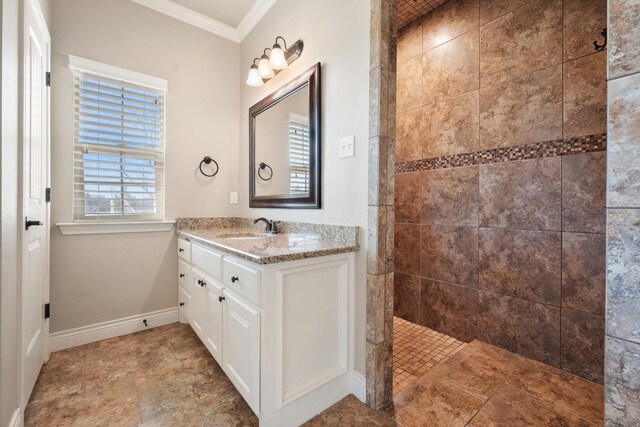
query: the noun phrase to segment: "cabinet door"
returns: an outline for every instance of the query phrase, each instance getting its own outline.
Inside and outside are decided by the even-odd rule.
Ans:
[[[211,279],[207,281],[207,305],[205,325],[205,344],[209,351],[217,362],[222,363],[221,355],[222,357],[221,349],[223,310],[223,300],[221,300],[223,292],[223,287]]]
[[[225,290],[224,294],[223,317],[223,343],[222,347],[223,369],[236,388],[256,414],[259,414],[260,360],[260,311],[255,307],[233,293]]]
[[[192,271],[192,284],[191,319],[191,325],[194,330],[201,340],[205,340],[205,335],[204,328],[206,315],[207,301],[207,293],[206,286],[201,285],[204,281],[204,275],[194,268]]]
[[[181,323],[190,323],[191,315],[190,311],[191,307],[191,297],[181,285],[179,288],[178,302],[179,300],[179,319]]]

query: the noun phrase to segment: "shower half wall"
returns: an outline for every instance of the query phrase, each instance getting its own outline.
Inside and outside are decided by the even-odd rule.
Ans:
[[[593,45],[606,25],[606,0],[531,0],[527,1],[451,0],[402,30],[398,37],[395,220],[395,315],[466,341],[478,339],[601,383],[603,378],[605,235],[606,112],[606,51],[596,52]]]

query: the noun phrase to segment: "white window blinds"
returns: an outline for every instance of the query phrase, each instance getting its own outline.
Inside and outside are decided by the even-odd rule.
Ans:
[[[114,221],[119,220],[162,220],[164,216],[164,111],[165,90],[132,83],[121,78],[115,78],[74,68],[74,216],[76,220]]]
[[[309,156],[310,152],[309,141],[309,130],[308,119],[305,117],[298,117],[292,114],[289,123],[289,146],[290,180],[290,194],[309,193]]]

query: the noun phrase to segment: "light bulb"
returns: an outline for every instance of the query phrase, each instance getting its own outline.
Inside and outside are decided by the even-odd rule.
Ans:
[[[275,43],[273,46],[271,53],[270,63],[272,68],[275,70],[282,70],[287,68],[288,64],[283,51],[279,44]]]
[[[258,71],[260,75],[263,79],[268,79],[274,77],[275,73],[270,64],[269,58],[268,58],[266,54],[263,54],[258,64]]]
[[[256,65],[252,65],[250,69],[246,83],[248,85],[254,87],[259,87],[263,85],[264,83],[262,79],[259,74],[258,68]]]

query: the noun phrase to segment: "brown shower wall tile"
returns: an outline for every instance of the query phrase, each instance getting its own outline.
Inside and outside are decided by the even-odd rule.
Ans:
[[[562,157],[562,231],[604,233],[606,216],[605,206],[606,190],[606,151]]]
[[[562,252],[562,300],[562,308],[568,308],[599,316],[605,316],[605,258],[606,240],[604,234],[563,233]]]
[[[422,223],[426,225],[478,226],[478,188],[479,168],[475,166],[443,170],[426,171],[421,173],[422,185]],[[403,176],[399,173],[398,177]]]
[[[556,367],[560,367],[560,308],[487,292],[481,290],[479,300],[478,339]]]
[[[480,167],[480,225],[484,227],[500,227],[535,230],[560,230],[561,220],[561,186],[560,157],[485,165]]]
[[[422,131],[424,122],[422,116],[422,108],[417,108],[412,110],[398,114],[397,119],[397,123],[395,147],[395,154],[396,162],[403,162],[422,158],[422,150],[420,142],[422,137],[423,131]]]
[[[435,9],[424,17],[422,22],[423,26],[423,51],[426,52],[459,36],[479,26],[479,0],[457,0],[455,1],[450,1]]]
[[[518,8],[523,6],[532,0],[480,0],[480,25],[483,25]]]
[[[422,21],[419,19],[408,25],[401,30],[398,35],[398,40],[397,44],[398,48],[397,53],[397,63],[400,64],[423,54],[422,45]]]
[[[607,118],[607,98],[606,65],[607,52],[600,52],[567,62],[563,66],[563,85],[564,89],[563,98],[563,130],[565,138],[601,133],[606,132]]]
[[[423,157],[433,157],[472,152],[478,150],[479,130],[479,91],[473,91],[456,97],[425,106],[422,110],[424,131],[422,142],[422,151]]]
[[[563,43],[564,51],[563,55],[564,61],[566,61],[594,53],[593,41],[598,40],[599,43],[603,43],[600,33],[607,25],[607,0],[563,0]]]
[[[535,0],[481,27],[480,42],[480,79],[481,87],[527,74],[562,62],[562,0]]]
[[[420,273],[420,225],[396,223],[395,228],[394,258],[395,260],[395,272],[403,273],[418,276]]]
[[[604,346],[605,326],[604,319],[605,318],[563,308],[562,312],[561,361],[561,368],[566,371],[598,383],[602,384],[604,379]]]
[[[420,275],[425,278],[474,288],[478,286],[478,227],[421,226],[420,260],[421,268]]]
[[[421,305],[421,280],[418,276],[413,276],[400,273],[395,273],[394,278],[394,315],[400,317],[413,323],[421,323],[420,313]]]
[[[478,68],[479,54],[479,33],[476,29],[435,48],[426,52],[423,56],[422,79],[422,96],[423,104],[430,104],[436,101],[456,96],[479,88],[479,72]]]
[[[450,0],[404,28],[398,38],[397,116],[395,164],[387,158],[389,177],[395,166],[396,225],[393,244],[396,249],[394,313],[462,339],[478,338],[595,381],[602,381],[601,327],[604,310],[604,238],[607,147],[605,63],[607,52],[596,53],[592,45],[606,24],[606,0]],[[613,114],[608,127],[618,138],[612,154],[619,156],[626,170],[640,170],[635,163],[636,122]],[[617,175],[614,166],[612,185],[620,207],[634,198],[637,179]],[[636,107],[631,94],[639,84],[631,78],[619,83],[613,94],[619,111]],[[625,294],[611,295],[613,303],[625,306],[634,297],[625,286]],[[616,324],[624,330],[629,313]],[[630,8],[628,1],[610,0]]]
[[[395,188],[395,220],[399,223],[410,223],[419,224],[421,217],[421,177],[420,173],[410,173],[408,174],[400,174],[396,175]]]
[[[608,69],[608,78],[611,79],[634,73],[640,71],[640,47],[637,42],[640,38],[640,27],[638,23],[640,20],[640,2],[637,0],[608,0],[609,15],[608,32],[616,36],[609,38],[608,48],[609,52]]]
[[[480,261],[479,278],[480,289],[499,294],[525,299],[529,301],[553,305],[559,307],[561,303],[561,232],[547,232],[481,228],[479,236],[479,257]]]
[[[422,105],[422,56],[420,55],[412,59],[398,64],[397,71],[397,92],[396,101],[398,114],[413,109]]]
[[[487,149],[527,144],[544,140],[557,140],[562,138],[562,65],[551,67],[480,89],[480,149]]]
[[[421,300],[421,310],[422,324],[463,341],[468,342],[476,338],[477,334],[478,290],[459,286],[422,279]]]

